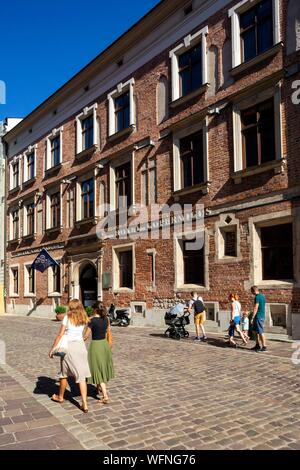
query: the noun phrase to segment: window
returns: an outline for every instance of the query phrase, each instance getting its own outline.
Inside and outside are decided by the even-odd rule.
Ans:
[[[93,146],[94,140],[94,134],[93,115],[81,120],[82,130],[82,150],[85,150]]]
[[[60,163],[60,136],[57,136],[52,139],[51,140],[51,167],[54,167],[59,165]]]
[[[81,218],[84,219],[90,218],[94,217],[94,179],[92,178],[88,180],[81,183]]]
[[[182,245],[183,261],[184,273],[184,284],[193,284],[204,285],[204,250],[203,248],[199,250],[188,249],[190,243],[192,246],[192,242],[183,240]]]
[[[133,277],[132,260],[132,252],[131,250],[129,251],[121,251],[118,253],[119,265],[119,287],[122,288],[127,288],[132,289],[133,287]]]
[[[225,230],[223,231],[224,243],[224,256],[231,257],[236,257],[237,255],[237,245],[236,230]]]
[[[232,45],[232,69],[252,59],[269,50],[270,55],[277,52],[276,48],[272,51],[274,45],[279,44],[281,40],[280,27],[280,0],[240,0],[234,7],[229,10],[228,14],[231,19]]]
[[[75,190],[74,188],[70,188],[67,193],[67,226],[68,228],[72,228],[74,226],[75,214]]]
[[[143,205],[147,206],[147,205],[156,203],[157,199],[157,188],[156,163],[154,159],[147,159],[145,163],[143,164],[141,173],[142,177],[142,184],[141,186],[142,190],[141,201]]]
[[[30,180],[34,179],[35,175],[35,156],[34,151],[26,156],[27,172],[27,179]]]
[[[46,144],[46,161],[45,165],[46,171],[53,168],[57,168],[62,162],[62,143],[63,127],[57,129],[53,129],[51,134],[47,137]]]
[[[12,238],[13,240],[17,240],[19,237],[19,209],[17,209],[12,212]]]
[[[277,225],[278,226],[261,227],[262,268],[263,280],[294,280],[293,257],[293,226],[292,222],[287,224]]]
[[[135,115],[134,96],[134,79],[132,79],[123,84],[124,83],[120,83],[115,90],[114,90],[107,96],[108,100],[109,110],[109,136],[112,136],[123,130],[128,129],[128,132],[132,131],[135,127],[136,121]]]
[[[59,264],[51,267],[52,273],[52,292],[55,293],[60,293],[61,291],[61,272]]]
[[[202,52],[201,43],[184,53],[179,56],[179,67],[180,89],[180,97],[185,96],[192,92],[201,87],[202,83]]]
[[[35,204],[32,202],[26,206],[27,222],[27,235],[33,235],[35,231]]]
[[[204,175],[203,152],[203,132],[201,131],[191,135],[180,139],[180,149],[181,171],[181,187],[186,188],[204,182]]]
[[[273,25],[272,0],[263,0],[252,8],[251,8],[244,13],[240,15],[240,27],[242,62],[247,61],[262,53],[273,46]]]
[[[97,120],[97,102],[93,106],[84,108],[83,112],[76,116],[76,154],[79,154],[84,151],[89,149],[93,149],[98,143],[99,126]]]
[[[129,127],[130,123],[130,102],[129,91],[125,93],[116,98],[115,99],[115,126],[116,132],[119,132]]]
[[[243,168],[259,165],[276,159],[275,140],[275,128],[274,105],[274,100],[271,99],[245,110],[241,114],[243,149]]]
[[[27,294],[35,294],[35,270],[30,267],[31,266],[26,266],[27,276]]]
[[[11,269],[12,285],[12,294],[17,295],[19,294],[19,272],[18,268],[13,268]]]
[[[182,43],[170,51],[172,78],[172,101],[176,101],[178,99],[188,95],[200,88],[207,83],[207,62],[206,39],[208,32],[208,28],[206,27],[192,35],[187,35],[184,39]]]
[[[129,162],[120,166],[115,169],[115,174],[116,196],[116,208],[121,209],[129,207],[131,204],[131,163]]]
[[[20,184],[19,179],[19,161],[18,161],[12,164],[12,189],[17,188],[19,185]]]
[[[60,193],[59,192],[52,194],[50,197],[50,228],[56,228],[60,226],[61,225],[60,220]]]

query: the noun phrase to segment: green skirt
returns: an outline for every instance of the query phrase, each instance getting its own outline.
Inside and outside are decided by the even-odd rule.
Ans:
[[[88,358],[91,374],[91,378],[87,379],[89,384],[96,384],[107,383],[110,379],[114,378],[114,369],[111,349],[106,339],[101,340],[95,340],[91,341],[88,352]]]

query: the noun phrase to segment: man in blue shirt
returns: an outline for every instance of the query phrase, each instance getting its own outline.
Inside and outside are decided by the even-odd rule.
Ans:
[[[252,294],[255,296],[254,301],[253,317],[252,318],[251,323],[253,326],[253,330],[256,336],[256,346],[252,349],[258,352],[263,352],[267,351],[266,345],[266,341],[264,333],[265,309],[266,300],[264,295],[260,292],[257,286],[253,286],[251,289]],[[261,341],[262,346],[259,345]]]

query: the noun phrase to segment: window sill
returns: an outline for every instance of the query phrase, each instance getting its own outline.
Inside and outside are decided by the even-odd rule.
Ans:
[[[184,284],[184,285],[177,287],[176,286],[175,292],[192,292],[193,290],[201,292],[207,292],[209,289],[206,287],[202,285],[194,284]]]
[[[125,293],[134,294],[135,290],[130,288],[117,288],[113,290],[114,295],[116,293]]]
[[[190,93],[171,102],[170,105],[171,108],[175,108],[182,105],[196,97],[197,97],[205,93],[209,87],[209,84],[207,83],[203,85],[198,89]]]
[[[37,234],[35,233],[31,234],[29,234],[22,237],[22,240],[36,240],[37,236]]]
[[[240,262],[242,261],[242,257],[236,256],[225,256],[220,258],[219,259],[218,257],[217,262],[221,264],[231,263],[235,263]]]
[[[230,70],[232,76],[235,77],[241,73],[250,69],[257,64],[258,64],[266,59],[276,55],[279,51],[283,49],[283,43],[279,42],[266,51],[262,53],[250,60],[246,62],[244,62]]]
[[[47,176],[55,172],[60,170],[62,166],[62,163],[59,163],[59,164],[49,168],[45,170],[45,176]]]
[[[288,281],[272,280],[264,280],[266,281],[261,281],[257,284],[258,288],[263,290],[266,289],[292,289],[295,287],[296,283],[296,282],[292,280]]]
[[[9,194],[13,194],[18,192],[21,188],[20,189],[20,185],[17,186],[9,190]]]
[[[18,295],[20,294],[11,294],[10,293],[9,298],[14,299],[21,297]]]
[[[13,244],[19,244],[21,240],[20,238],[17,238],[9,240],[8,239],[7,243],[12,245]]]
[[[36,180],[36,177],[34,177],[28,180],[23,182],[23,186],[27,187],[28,186],[32,185]]]
[[[130,135],[136,128],[136,126],[134,123],[127,128],[117,132],[113,134],[108,137],[108,142],[112,142],[121,138],[124,136]]]
[[[203,195],[205,195],[209,193],[209,189],[211,185],[211,182],[207,181],[208,182],[198,184],[194,186],[188,188],[184,188],[176,191],[175,190],[173,194],[176,201],[177,200],[182,196],[183,196],[197,192],[202,192]]]
[[[80,159],[87,156],[91,156],[93,154],[98,150],[98,147],[95,143],[94,145],[80,152],[75,155],[76,159]]]
[[[24,293],[23,297],[26,298],[36,298],[36,294],[34,293],[29,294],[31,293]]]
[[[75,224],[76,227],[80,227],[84,225],[93,224],[91,225],[96,225],[98,221],[98,218],[96,217],[91,217],[89,218],[88,218],[76,221]]]
[[[62,294],[60,293],[54,292],[52,293],[48,293],[48,297],[51,298],[58,298],[62,297]]]
[[[45,231],[46,234],[51,234],[57,232],[62,233],[63,226],[56,226],[58,227],[47,228]]]
[[[236,172],[231,175],[233,180],[235,184],[240,184],[242,181],[242,179],[248,177],[266,172],[272,170],[274,171],[274,174],[280,174],[284,173],[286,166],[286,161],[283,157],[282,159],[269,162],[242,170]]]

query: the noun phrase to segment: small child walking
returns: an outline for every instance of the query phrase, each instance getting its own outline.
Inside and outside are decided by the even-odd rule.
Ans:
[[[246,340],[249,340],[249,334],[248,336],[249,330],[249,320],[248,315],[249,317],[249,313],[248,311],[244,311],[242,315],[241,324],[242,328],[242,332]]]

